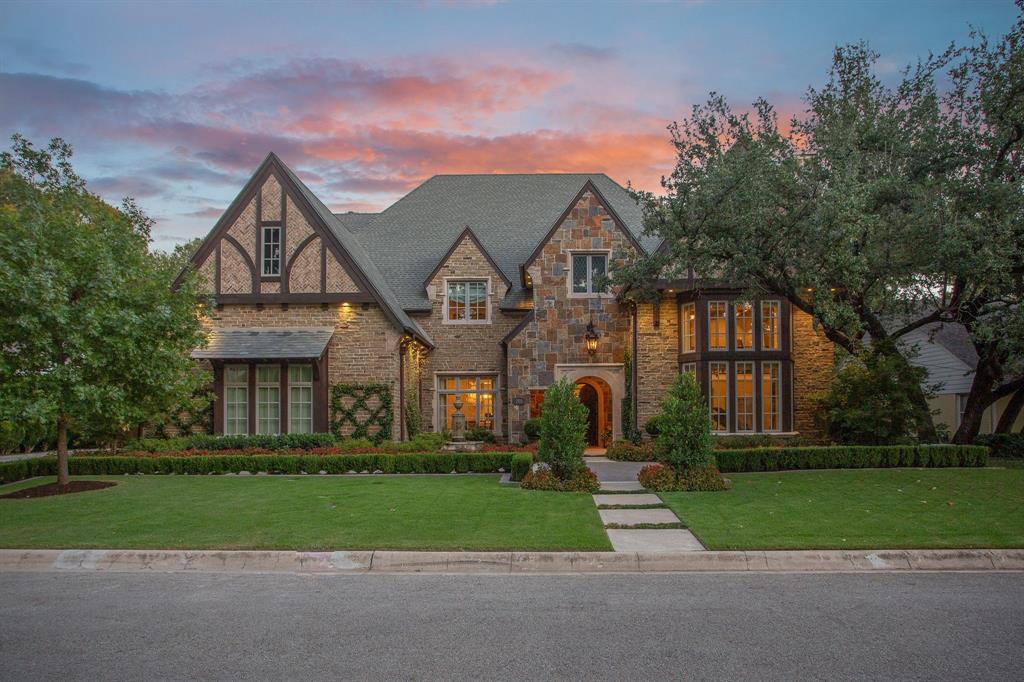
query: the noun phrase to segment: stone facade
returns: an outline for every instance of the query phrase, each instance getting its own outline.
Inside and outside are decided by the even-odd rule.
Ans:
[[[637,347],[633,355],[638,378],[636,393],[637,415],[637,426],[642,430],[646,421],[660,412],[660,403],[671,383],[679,371],[679,305],[673,295],[659,303],[645,303],[637,305]],[[657,304],[659,315],[655,320],[655,308]]]
[[[631,342],[631,314],[628,306],[617,301],[613,294],[595,295],[575,295],[570,292],[571,256],[573,252],[608,253],[609,265],[623,262],[622,256],[636,252],[632,242],[616,224],[596,194],[585,190],[560,222],[527,269],[533,285],[534,319],[508,345],[507,376],[508,389],[509,439],[523,439],[522,423],[529,417],[530,390],[547,387],[557,379],[556,373],[574,377],[585,372],[585,365],[600,366],[605,373],[614,373],[617,367],[620,383],[625,349]],[[591,319],[600,337],[597,352],[591,356],[586,349],[584,335]],[[620,413],[615,404],[622,398],[620,391],[613,391],[612,410],[614,419]],[[618,437],[622,431],[616,429],[613,434]],[[568,366],[559,372],[559,365]]]

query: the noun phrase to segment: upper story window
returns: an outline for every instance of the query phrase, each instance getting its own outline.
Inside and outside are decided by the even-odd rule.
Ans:
[[[262,276],[276,276],[280,275],[281,242],[281,227],[263,227],[262,234]]]
[[[607,273],[607,263],[608,255],[604,253],[592,254],[584,254],[574,253],[571,257],[572,268],[571,293],[575,295],[594,295],[606,293],[608,288],[601,283]]]
[[[761,304],[761,350],[780,350],[781,346],[780,331],[780,305],[778,301],[763,301]]]
[[[453,322],[484,322],[488,320],[487,281],[481,280],[479,281],[449,281],[446,286],[446,297],[445,312],[446,320]]]
[[[754,346],[754,334],[753,330],[754,322],[753,307],[751,303],[747,302],[736,302],[734,305],[734,319],[735,349],[739,351],[742,350],[753,350]]]
[[[727,312],[728,308],[728,304],[724,301],[708,301],[709,350],[728,350],[728,345]]]
[[[682,339],[684,353],[691,353],[696,351],[696,307],[694,303],[687,303],[682,306],[682,318],[683,322]]]

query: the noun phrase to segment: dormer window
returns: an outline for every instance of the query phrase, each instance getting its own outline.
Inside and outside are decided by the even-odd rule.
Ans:
[[[606,293],[608,288],[602,283],[607,274],[607,267],[608,253],[572,253],[571,258],[571,294],[576,296],[599,295]]]
[[[281,227],[263,227],[262,236],[262,275],[270,277],[280,276]]]

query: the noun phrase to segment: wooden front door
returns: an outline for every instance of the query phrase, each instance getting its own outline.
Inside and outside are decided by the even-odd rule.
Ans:
[[[588,425],[586,439],[589,446],[598,446],[599,430],[599,404],[597,391],[590,384],[582,384],[579,393],[579,399],[588,411]]]

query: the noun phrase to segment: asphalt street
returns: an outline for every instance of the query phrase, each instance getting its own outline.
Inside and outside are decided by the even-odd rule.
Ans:
[[[521,679],[760,679],[1020,679],[1024,660],[1024,573],[550,575],[546,576],[349,575],[334,576],[41,572],[0,574],[0,677],[13,680],[318,679],[374,680]]]

